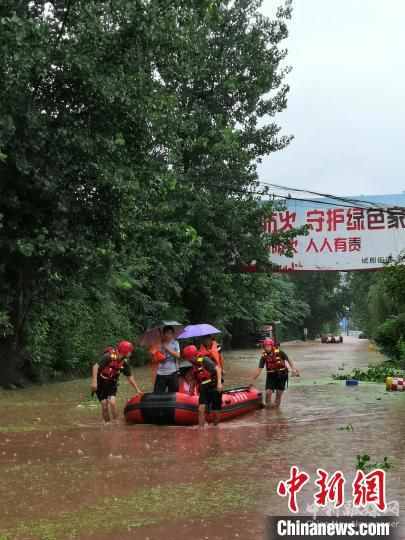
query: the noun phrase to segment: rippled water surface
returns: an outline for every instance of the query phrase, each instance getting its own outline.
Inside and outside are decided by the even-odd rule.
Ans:
[[[261,538],[265,514],[286,515],[286,501],[275,494],[277,483],[288,476],[291,465],[297,465],[314,477],[318,466],[331,472],[340,469],[352,480],[354,474],[357,454],[369,454],[373,461],[380,461],[387,455],[394,468],[388,473],[388,501],[398,501],[405,509],[405,487],[399,483],[404,476],[405,414],[405,393],[387,393],[383,385],[360,383],[359,387],[349,388],[331,378],[332,373],[378,362],[382,358],[363,340],[351,339],[342,344],[323,345],[319,343],[293,344],[285,347],[301,371],[301,379],[292,379],[281,410],[263,410],[204,431],[185,427],[128,426],[121,421],[118,425],[101,426],[98,403],[89,398],[89,379],[31,388],[21,391],[0,391],[0,540],[60,540],[64,539],[103,540],[180,540],[188,538],[220,540]],[[259,350],[230,352],[226,355],[227,385],[245,383],[257,365]],[[314,493],[314,486],[307,485],[299,496],[301,513],[305,513]],[[135,375],[145,389],[151,389],[150,368],[135,369]],[[119,391],[119,404],[122,409],[132,390],[123,379]],[[264,386],[264,373],[257,385]],[[342,429],[351,424],[354,430]]]

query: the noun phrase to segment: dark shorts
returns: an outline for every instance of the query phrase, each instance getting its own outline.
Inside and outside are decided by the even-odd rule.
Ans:
[[[178,375],[176,371],[175,373],[168,375],[157,375],[156,378],[154,388],[154,393],[161,393],[170,392],[168,393],[178,392],[179,386]]]
[[[199,404],[202,405],[202,404],[206,405],[208,411],[217,411],[221,410],[222,404],[222,392],[217,391],[216,387],[209,384],[201,384],[200,387]]]
[[[98,378],[97,383],[97,388],[96,395],[100,402],[116,395],[118,387],[118,381],[112,381],[100,378]]]
[[[267,373],[266,382],[266,390],[275,390],[284,391],[288,382],[288,370],[283,371]]]

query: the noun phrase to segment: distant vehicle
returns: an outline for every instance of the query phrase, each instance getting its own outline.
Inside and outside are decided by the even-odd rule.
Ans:
[[[261,326],[253,335],[256,345],[261,346],[264,339],[269,338],[274,339],[277,343],[277,337],[276,326],[280,321],[276,321],[274,322],[268,323]]]
[[[360,339],[368,339],[368,336],[363,332],[361,332],[358,337]]]
[[[343,343],[343,336],[341,335],[325,334],[321,336],[321,343]]]

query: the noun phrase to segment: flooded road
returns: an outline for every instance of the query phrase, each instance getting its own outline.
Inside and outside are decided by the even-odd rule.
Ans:
[[[405,476],[404,452],[405,434],[405,393],[387,393],[383,384],[362,383],[352,388],[332,379],[332,374],[380,362],[381,356],[369,348],[368,342],[352,338],[336,345],[315,343],[294,344],[284,347],[301,371],[301,379],[292,378],[280,411],[265,409],[204,431],[186,427],[127,426],[123,423],[106,427],[101,426],[99,404],[89,398],[89,380],[60,383],[18,391],[0,391],[0,540],[127,540],[183,540],[191,537],[195,540],[261,539],[264,527],[264,514],[284,515],[288,512],[286,500],[275,494],[278,481],[288,478],[290,467],[295,464],[315,478],[318,466],[330,472],[342,469],[350,483],[354,476],[357,454],[369,454],[372,462],[381,462],[386,455],[393,467],[388,474],[388,501],[395,501],[405,509],[405,486],[399,483]],[[246,383],[257,365],[260,350],[227,352],[226,357],[227,385]],[[299,495],[300,514],[308,513],[315,490],[309,483]],[[133,373],[147,391],[151,386],[150,368],[140,368]],[[132,394],[131,389],[123,379],[119,391],[120,410]],[[258,383],[259,388],[264,386],[264,373]]]

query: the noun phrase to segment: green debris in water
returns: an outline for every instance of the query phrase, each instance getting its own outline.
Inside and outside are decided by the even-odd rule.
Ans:
[[[360,381],[377,382],[383,383],[388,376],[395,377],[400,377],[404,376],[404,372],[389,365],[380,365],[376,366],[371,366],[364,370],[358,369],[354,369],[351,373],[339,374],[332,375],[335,380],[339,380],[356,379]]]
[[[352,424],[351,423],[344,426],[339,427],[336,429],[343,431],[354,431],[354,428]]]
[[[367,473],[376,469],[381,469],[387,471],[393,468],[393,464],[389,462],[388,456],[385,456],[382,463],[370,463],[371,457],[367,454],[360,454],[356,456],[357,460],[356,465],[356,470],[361,470],[366,473]]]

